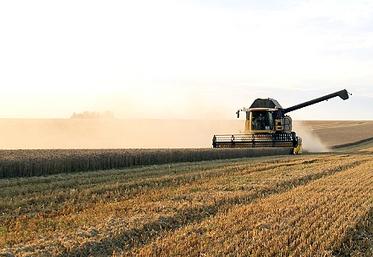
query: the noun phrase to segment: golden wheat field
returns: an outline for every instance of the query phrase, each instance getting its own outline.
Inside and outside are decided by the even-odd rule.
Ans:
[[[45,177],[37,177],[0,179],[0,248],[1,256],[373,256],[373,152],[368,149],[359,151],[291,156],[262,157],[168,164],[112,170],[50,175]]]
[[[313,133],[317,135],[329,146],[346,145],[326,153],[308,153],[298,156],[285,155],[284,151],[277,151],[274,156],[257,157],[267,152],[262,148],[256,155],[248,150],[230,149],[202,149],[74,150],[18,150],[0,151],[0,256],[335,256],[373,256],[373,140],[350,145],[350,143],[372,138],[371,122],[316,122],[302,123]]]
[[[285,1],[235,0],[173,0],[106,1],[0,0],[0,257],[373,257],[373,0],[289,0]]]

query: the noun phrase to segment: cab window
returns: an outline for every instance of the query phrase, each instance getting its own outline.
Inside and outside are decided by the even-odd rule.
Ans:
[[[273,130],[273,117],[271,112],[263,111],[255,111],[253,112],[252,113],[252,130]]]

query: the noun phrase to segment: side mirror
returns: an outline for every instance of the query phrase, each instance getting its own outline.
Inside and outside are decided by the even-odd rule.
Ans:
[[[238,119],[240,117],[240,113],[239,109],[236,113]]]

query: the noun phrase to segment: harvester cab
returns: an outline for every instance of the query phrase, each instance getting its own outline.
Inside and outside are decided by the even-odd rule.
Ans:
[[[240,117],[240,113],[244,112],[246,116],[244,134],[218,135],[214,135],[213,140],[213,148],[242,148],[265,147],[289,147],[293,148],[293,154],[299,154],[302,150],[302,140],[292,129],[292,118],[285,114],[335,97],[339,97],[344,100],[349,99],[349,94],[346,89],[337,92],[318,98],[293,106],[288,108],[284,108],[279,104],[277,100],[271,98],[263,99],[260,98],[255,100],[249,108],[242,108],[236,112],[238,118]]]

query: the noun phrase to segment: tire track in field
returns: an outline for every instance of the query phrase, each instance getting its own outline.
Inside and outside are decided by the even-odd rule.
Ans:
[[[89,242],[68,251],[63,252],[60,256],[72,256],[111,255],[114,250],[129,251],[135,247],[140,247],[150,242],[165,232],[169,232],[193,223],[197,223],[216,214],[221,211],[227,210],[233,206],[241,204],[248,204],[258,199],[285,192],[299,186],[305,185],[312,181],[332,175],[339,172],[353,168],[367,162],[367,160],[358,160],[342,165],[338,165],[325,171],[295,179],[283,182],[270,189],[263,190],[242,197],[238,197],[231,199],[226,199],[219,201],[212,205],[185,210],[172,217],[164,217],[147,224],[140,228],[131,229],[103,239],[99,241]]]

